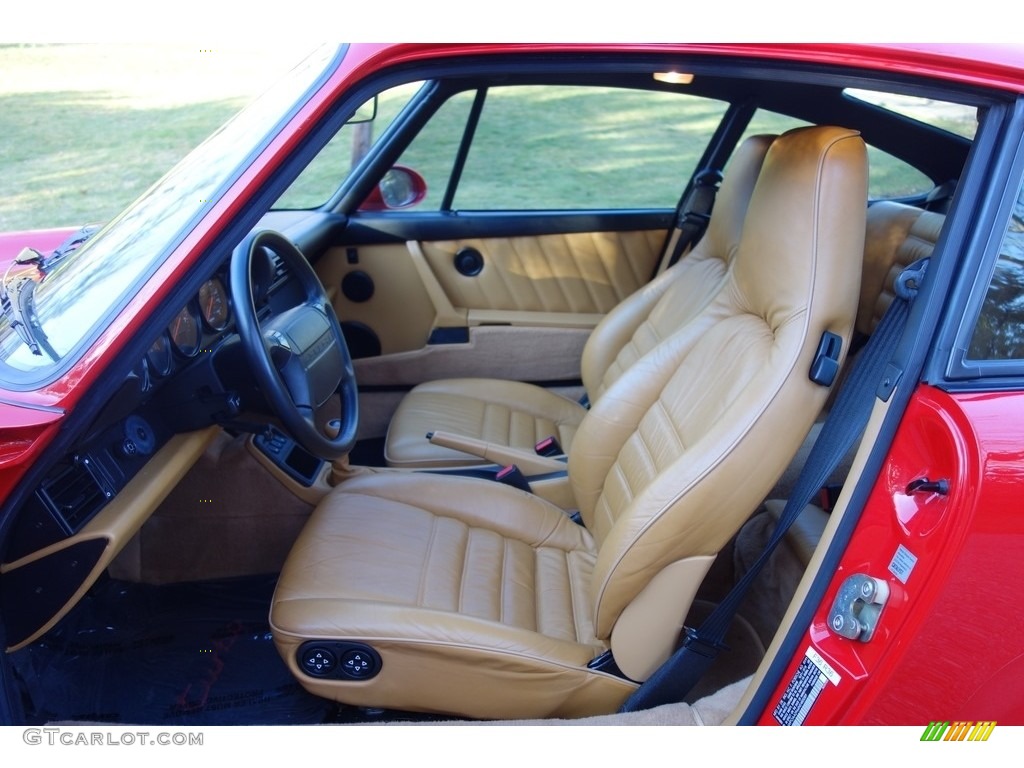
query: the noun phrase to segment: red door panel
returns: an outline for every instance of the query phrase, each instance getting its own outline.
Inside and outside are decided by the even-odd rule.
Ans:
[[[1024,558],[1024,419],[1024,393],[951,394],[922,386],[910,403],[859,524],[803,642],[760,718],[761,723],[926,725],[932,721],[961,720],[1024,724],[1024,579],[1019,578]],[[829,612],[841,584],[851,575],[861,573],[883,580],[891,591],[871,640],[865,643],[839,636],[828,627]],[[949,481],[948,495],[924,490],[908,493],[908,485],[920,478]]]

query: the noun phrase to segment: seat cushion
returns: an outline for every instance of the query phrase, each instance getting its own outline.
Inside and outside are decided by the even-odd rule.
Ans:
[[[385,443],[385,458],[389,466],[402,468],[415,467],[447,467],[479,465],[482,459],[459,451],[431,444],[426,437],[429,432],[442,431],[521,449],[531,453],[538,441],[554,435],[566,452],[587,410],[578,403],[534,385],[521,382],[469,378],[429,382],[416,387],[403,399],[392,420]]]
[[[329,495],[316,510],[292,550],[279,581],[270,617],[276,644],[297,678],[313,693],[351,704],[411,710],[447,712],[470,717],[576,717],[614,710],[636,686],[632,682],[585,667],[608,646],[595,638],[588,588],[596,554],[592,537],[560,510],[538,498],[503,485],[476,479],[390,473],[354,478]],[[309,640],[354,640],[369,644],[381,655],[382,667],[376,678],[357,682],[314,679],[301,672],[295,658],[300,643]]]

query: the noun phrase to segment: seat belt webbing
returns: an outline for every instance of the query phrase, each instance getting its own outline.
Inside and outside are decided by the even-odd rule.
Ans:
[[[675,264],[702,236],[709,221],[718,189],[723,177],[721,171],[706,168],[695,175],[693,185],[689,193],[681,200],[677,210],[674,229],[669,233],[666,243],[666,248],[672,242],[672,250],[666,262],[663,255],[662,262],[665,270]]]
[[[627,699],[620,711],[635,711],[682,700],[708,669],[724,645],[724,636],[747,592],[790,526],[826,483],[831,474],[864,430],[870,417],[879,384],[905,327],[911,302],[921,284],[927,263],[925,259],[908,267],[896,281],[896,296],[856,360],[811,450],[771,537],[759,557],[697,630],[686,627],[686,637],[681,647]]]

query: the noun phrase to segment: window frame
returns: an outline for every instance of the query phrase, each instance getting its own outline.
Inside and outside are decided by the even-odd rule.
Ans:
[[[1018,98],[1000,126],[992,125],[984,138],[993,144],[987,174],[976,168],[971,175],[977,185],[986,179],[989,183],[978,190],[978,199],[974,206],[975,216],[960,216],[960,224],[969,220],[970,231],[966,233],[959,271],[963,275],[950,298],[942,338],[949,340],[949,345],[939,344],[948,350],[941,373],[934,365],[928,380],[950,391],[1020,389],[1024,380],[1024,358],[1005,360],[978,360],[967,357],[995,270],[1012,213],[1024,182],[1024,98]],[[982,134],[980,129],[976,144],[981,144]],[[990,135],[998,129],[1002,136]]]

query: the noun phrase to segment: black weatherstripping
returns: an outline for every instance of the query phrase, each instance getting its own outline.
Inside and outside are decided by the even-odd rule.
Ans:
[[[671,209],[599,210],[581,211],[513,211],[489,212],[461,211],[457,213],[433,212],[413,212],[391,213],[387,215],[358,213],[351,216],[344,237],[344,242],[362,245],[403,243],[411,240],[424,241],[496,237],[536,236],[558,234],[652,230],[665,230],[672,226],[674,213]]]
[[[926,381],[949,391],[998,391],[1019,390],[1024,379],[1024,359],[987,360],[969,358],[969,349],[989,291],[989,285],[999,262],[1003,243],[1021,187],[1024,173],[1024,101],[1019,101],[1012,110],[990,108],[980,127],[977,152],[990,146],[992,155],[984,172],[969,176],[970,187],[965,191],[961,185],[955,205],[969,205],[974,214],[970,220],[960,219],[960,230],[975,228],[965,236],[972,239],[961,247],[965,255],[964,278],[954,288],[941,330],[942,348],[933,355],[926,371]],[[998,144],[999,132],[1006,137]]]

